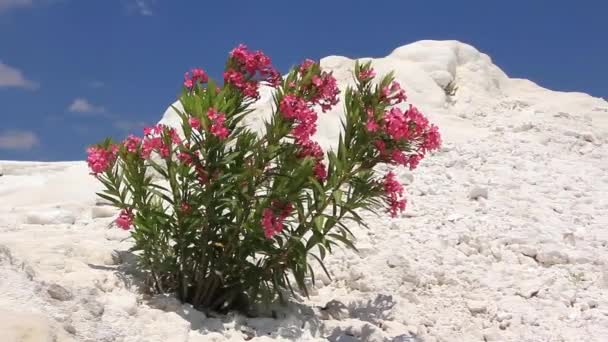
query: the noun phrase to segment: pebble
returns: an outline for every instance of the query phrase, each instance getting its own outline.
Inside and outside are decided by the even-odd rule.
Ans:
[[[116,209],[112,207],[108,206],[96,206],[91,208],[91,216],[93,219],[98,218],[107,218],[115,216],[117,213]]]
[[[469,311],[474,315],[484,313],[487,311],[487,303],[483,301],[477,301],[471,300],[466,302],[466,305]]]
[[[476,199],[483,198],[488,199],[488,189],[483,187],[478,186],[474,186],[470,191],[468,197],[469,199],[478,200]]]
[[[75,215],[69,211],[61,209],[54,209],[50,210],[41,210],[34,212],[27,213],[25,217],[25,223],[30,224],[44,225],[53,224],[74,224],[76,220]]]
[[[550,266],[560,264],[567,264],[569,261],[568,255],[558,250],[550,249],[552,250],[543,250],[539,252],[536,256],[536,260],[545,266]]]
[[[72,293],[68,290],[61,286],[56,284],[51,284],[47,290],[48,294],[54,299],[61,301],[67,301],[72,299],[73,297]]]

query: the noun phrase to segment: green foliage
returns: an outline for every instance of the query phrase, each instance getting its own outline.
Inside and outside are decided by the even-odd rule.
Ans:
[[[97,176],[106,189],[98,195],[133,217],[132,236],[139,266],[147,274],[151,291],[163,293],[176,293],[181,300],[201,309],[223,311],[246,306],[254,302],[269,302],[279,297],[282,301],[286,290],[307,292],[307,279],[315,279],[315,262],[329,276],[323,261],[337,245],[355,249],[350,224],[366,225],[360,214],[362,210],[375,211],[383,205],[384,186],[374,177],[373,167],[382,161],[378,152],[373,148],[371,135],[365,130],[368,108],[378,117],[390,106],[379,93],[393,81],[392,75],[385,76],[376,85],[369,81],[358,81],[355,87],[345,90],[343,130],[336,149],[326,153],[327,179],[318,179],[313,171],[315,160],[310,157],[300,157],[298,145],[290,134],[294,124],[277,109],[287,93],[310,99],[317,96],[316,90],[308,86],[321,71],[318,64],[314,64],[304,75],[294,68],[284,79],[274,96],[275,109],[262,134],[256,134],[243,125],[242,121],[251,111],[252,100],[228,83],[217,89],[212,79],[205,85],[198,83],[191,89],[184,89],[180,100],[184,110],[173,109],[181,116],[183,136],[175,140],[175,131],[166,127],[158,127],[157,135],[170,153],[163,155],[156,151],[148,158],[145,150],[153,138],[144,136],[144,142],[131,149],[122,143],[111,167]],[[285,218],[281,232],[270,237],[266,236],[263,222],[266,209],[273,207],[276,203],[291,203],[294,209]],[[212,120],[208,114],[210,109],[225,114],[225,127],[231,132],[224,140],[211,133]],[[356,66],[356,73],[371,68],[370,63]],[[191,124],[192,118],[200,121],[200,130]],[[107,141],[99,146],[109,150],[111,142]],[[151,176],[151,169],[160,177]]]

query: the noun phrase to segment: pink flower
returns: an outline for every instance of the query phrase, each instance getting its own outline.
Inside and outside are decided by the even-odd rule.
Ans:
[[[237,71],[233,69],[230,69],[224,72],[224,81],[231,84],[240,89],[244,88],[244,78],[242,74]]]
[[[158,152],[163,158],[167,158],[170,154],[169,146],[166,145],[163,140],[159,135],[154,137],[148,137],[144,138],[142,146],[142,150],[141,154],[143,158],[148,159],[153,151]]]
[[[126,147],[127,151],[133,153],[137,152],[138,149],[141,143],[141,138],[130,134],[124,142],[124,146]]]
[[[164,130],[164,128],[165,126],[161,124],[157,124],[156,126],[152,127],[145,127],[143,130],[145,136],[150,135],[161,134]]]
[[[386,154],[386,145],[384,141],[380,140],[376,140],[375,142],[374,140],[374,145],[379,152],[381,156]]]
[[[94,175],[97,175],[106,171],[112,166],[116,159],[118,148],[116,145],[113,145],[107,149],[102,148],[97,146],[91,147],[87,149],[88,156],[87,157],[87,162],[89,167]]]
[[[316,125],[314,122],[306,121],[302,122],[295,127],[291,132],[297,142],[303,142],[309,140],[316,132]]]
[[[268,240],[283,230],[284,226],[284,222],[286,218],[290,215],[293,210],[293,205],[289,203],[281,205],[274,200],[271,208],[266,208],[263,210],[261,223],[264,231],[265,236]],[[278,215],[274,212],[279,211]]]
[[[186,202],[182,202],[180,206],[180,209],[182,213],[189,213],[191,210],[191,206]]]
[[[391,138],[395,140],[406,139],[409,137],[409,132],[408,130],[409,126],[407,122],[406,117],[402,111],[398,108],[394,107],[395,108],[391,108],[389,112],[385,113],[386,132]]]
[[[393,172],[391,171],[385,175],[384,180],[384,188],[389,208],[388,210],[392,217],[395,217],[399,211],[405,211],[406,201],[403,197],[402,199],[404,189],[402,185],[397,181]]]
[[[317,113],[309,107],[305,100],[294,95],[289,94],[289,95],[284,96],[279,105],[279,110],[286,119],[294,120],[297,124],[293,129],[291,133],[298,142],[302,143],[310,139],[310,137],[316,133],[316,129]]]
[[[122,209],[118,217],[115,221],[115,222],[117,226],[124,230],[129,230],[133,224],[134,217],[132,211],[128,209]]]
[[[426,151],[430,150],[434,150],[440,147],[442,142],[440,133],[439,132],[437,126],[433,125],[431,125],[429,129],[424,136],[424,141],[422,145],[423,150]]]
[[[312,102],[321,106],[323,112],[330,110],[333,106],[337,104],[339,100],[338,96],[340,92],[337,86],[337,82],[331,73],[323,72],[318,76],[313,76],[312,83],[316,88],[314,92],[316,94],[311,100]]]
[[[327,172],[326,168],[323,162],[321,161],[319,161],[314,165],[313,170],[313,171],[315,175],[318,180],[322,181],[326,180],[328,175]]]
[[[399,83],[395,81],[393,81],[390,86],[386,86],[382,88],[381,93],[381,99],[388,101],[392,105],[394,105],[405,101],[406,99],[405,91],[401,87]]]
[[[366,128],[368,132],[376,132],[379,128],[379,126],[373,118],[369,118],[366,123]]]
[[[359,75],[358,73],[357,78],[361,81],[367,81],[371,79],[376,76],[376,74],[373,68],[369,68],[369,69],[360,70]]]
[[[214,135],[221,139],[227,138],[230,132],[224,125],[226,119],[225,114],[217,112],[214,108],[209,108],[207,115],[212,122],[212,124],[210,128],[210,132]]]
[[[191,72],[186,72],[184,76],[184,86],[188,88],[192,88],[197,82],[203,83],[207,83],[208,81],[208,76],[204,70],[199,68],[196,68],[191,70]]]
[[[408,162],[410,170],[411,170],[415,169],[418,165],[420,161],[423,157],[423,155],[411,155],[408,160]]]
[[[312,65],[313,66],[315,63],[316,62],[310,59],[305,59],[301,64],[299,70],[301,74],[306,74]]]
[[[300,143],[298,157],[303,158],[307,157],[309,156],[314,158],[315,159],[322,159],[323,157],[323,151],[320,145],[316,142],[311,140],[307,140]]]
[[[178,154],[178,159],[182,164],[187,165],[191,165],[193,161],[193,157],[192,156],[189,152],[183,151]]]
[[[394,149],[391,153],[391,158],[393,163],[401,165],[405,165],[408,163],[408,159],[403,152],[397,149]]]
[[[201,122],[198,118],[194,117],[190,117],[189,120],[189,124],[193,129],[198,130],[199,130],[201,126]]]
[[[230,52],[231,62],[231,68],[224,73],[224,82],[231,84],[241,91],[246,97],[259,98],[258,89],[259,81],[262,80],[274,87],[277,87],[281,81],[280,73],[272,66],[270,58],[261,51],[251,52],[244,44],[240,44]]]

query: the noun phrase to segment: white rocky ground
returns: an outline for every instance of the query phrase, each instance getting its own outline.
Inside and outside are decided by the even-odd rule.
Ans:
[[[425,160],[415,172],[399,172],[409,191],[407,214],[396,219],[370,217],[371,230],[356,229],[360,255],[344,249],[329,257],[327,266],[334,280],[322,279],[310,298],[276,310],[279,318],[207,317],[167,297],[147,298],[138,292],[126,249],[130,246],[128,234],[109,226],[115,212],[94,199],[98,186],[82,162],[64,163],[0,162],[0,295],[0,341],[240,341],[245,340],[362,341],[608,341],[608,102],[584,94],[552,92],[525,80],[510,79],[485,55],[462,43],[422,41],[399,48],[387,57],[373,60],[379,73],[393,69],[410,97],[440,128],[444,136],[444,149]],[[348,82],[354,61],[341,57],[324,58],[321,65],[332,70],[344,85]],[[337,136],[337,113],[323,114],[318,138],[326,145]],[[453,80],[458,87],[455,97],[446,96],[443,87]],[[267,93],[258,106],[263,109],[270,101]],[[173,120],[168,110],[163,122]]]

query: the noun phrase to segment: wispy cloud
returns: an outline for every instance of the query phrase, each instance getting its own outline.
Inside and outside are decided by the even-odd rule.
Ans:
[[[92,114],[102,114],[106,112],[105,108],[102,106],[98,106],[91,103],[91,102],[84,98],[79,97],[79,98],[74,99],[68,108],[68,111],[73,113]]]
[[[0,87],[12,87],[28,89],[33,90],[38,88],[39,84],[26,78],[21,70],[3,63],[0,60]]]
[[[141,121],[140,121],[117,120],[113,122],[113,126],[118,129],[127,132],[141,131],[144,127],[148,125],[148,123]]]
[[[33,5],[33,1],[31,0],[0,0],[0,13],[13,9],[23,7],[29,7]]]
[[[87,85],[92,88],[100,88],[105,86],[105,83],[101,81],[96,80],[88,83]]]
[[[4,131],[0,131],[0,149],[11,150],[29,150],[39,144],[39,140],[37,136],[34,132],[30,131],[14,130],[6,130]]]
[[[144,16],[151,16],[154,14],[152,10],[152,4],[155,0],[124,0],[125,7],[128,12]]]

